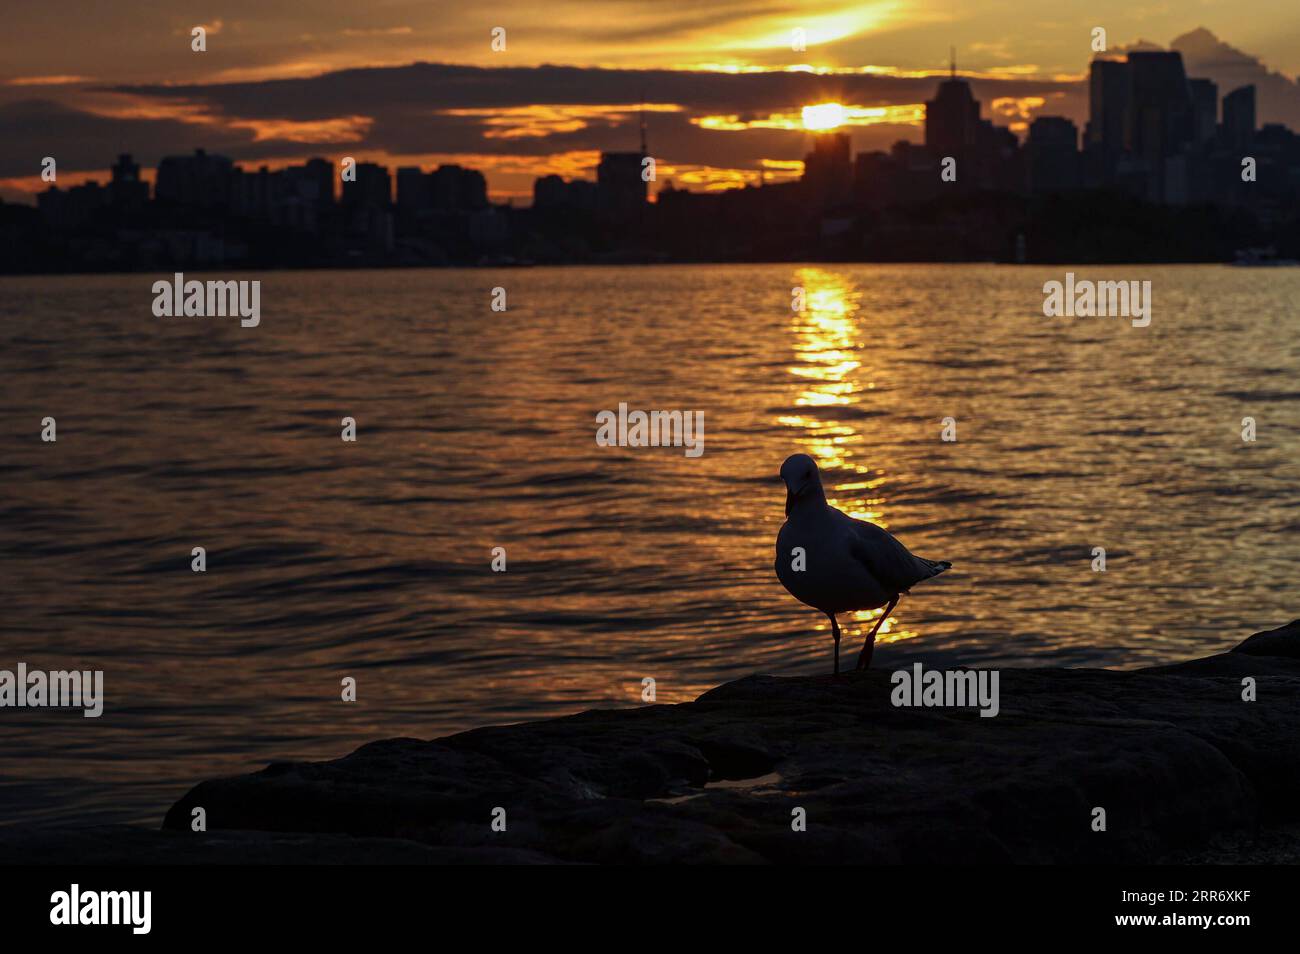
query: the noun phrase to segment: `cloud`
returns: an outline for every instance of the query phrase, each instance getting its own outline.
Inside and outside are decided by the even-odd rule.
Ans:
[[[1280,73],[1271,70],[1258,58],[1245,53],[1218,39],[1215,34],[1204,28],[1197,28],[1175,38],[1167,47],[1143,39],[1111,49],[1111,55],[1118,56],[1129,52],[1175,50],[1182,55],[1187,76],[1212,79],[1217,85],[1219,98],[1236,89],[1248,85],[1256,86],[1257,118],[1258,123],[1281,123],[1295,129],[1300,128],[1300,84]]]
[[[1174,39],[1170,47],[1182,53],[1189,75],[1211,78],[1218,84],[1220,97],[1242,86],[1255,84],[1257,92],[1257,118],[1260,123],[1282,123],[1294,129],[1300,127],[1300,84],[1280,73],[1272,71],[1260,60],[1221,41],[1210,31],[1199,28]]]
[[[414,32],[411,26],[396,26],[398,27],[361,29],[347,28],[340,31],[341,36],[354,37],[399,36],[409,35]]]
[[[90,78],[77,75],[48,75],[44,76],[14,77],[6,81],[6,85],[17,87],[32,86],[58,86],[78,84],[90,82]]]
[[[123,84],[82,89],[76,102],[32,98],[0,105],[0,138],[8,144],[0,163],[0,179],[30,176],[44,155],[56,155],[62,170],[104,169],[118,152],[130,152],[150,168],[165,156],[205,148],[247,164],[346,153],[360,157],[491,157],[498,168],[543,168],[561,158],[637,148],[641,105],[645,103],[651,150],[661,162],[692,169],[712,182],[725,180],[735,169],[756,172],[769,162],[798,163],[809,146],[796,116],[809,103],[835,101],[848,107],[855,150],[885,149],[899,138],[920,138],[920,104],[933,95],[938,82],[932,74],[876,70],[825,72],[784,71],[740,72],[550,66],[497,68],[416,62],[400,66],[354,68],[305,77],[184,84]],[[974,78],[973,88],[989,117],[993,100],[1025,105],[1015,116],[1022,119],[1040,105],[1082,118],[1084,85],[1009,74]]]

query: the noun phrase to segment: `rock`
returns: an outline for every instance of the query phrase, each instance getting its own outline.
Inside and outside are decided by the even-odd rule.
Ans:
[[[1259,656],[1267,656],[1300,659],[1300,620],[1296,620],[1283,627],[1273,630],[1255,634],[1243,641],[1231,652]]]
[[[200,783],[168,811],[162,833],[129,828],[0,836],[0,862],[35,857],[54,862],[86,856],[129,861],[351,862],[360,859],[438,863],[1148,863],[1162,859],[1282,857],[1294,853],[1295,838],[1267,851],[1269,832],[1300,821],[1300,624],[1253,636],[1231,653],[1148,670],[1000,670],[1000,714],[982,719],[976,709],[894,707],[890,670],[810,677],[753,676],[710,690],[693,703],[592,711],[561,719],[480,729],[433,741],[395,739],[371,743],[341,759],[312,763],[277,763],[257,774]],[[210,832],[190,833],[191,808],[204,807]],[[1243,677],[1256,679],[1257,702],[1242,701]],[[1106,831],[1092,830],[1094,808],[1105,808]],[[496,808],[505,808],[506,831],[491,829]],[[796,808],[806,815],[806,831],[791,830]]]

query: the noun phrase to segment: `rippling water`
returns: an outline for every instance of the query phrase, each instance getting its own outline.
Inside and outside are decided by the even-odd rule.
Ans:
[[[1300,348],[1294,333],[1300,271],[1191,267],[1119,269],[1079,277],[1151,279],[1155,318],[1144,330],[1123,319],[1044,319],[1042,284],[1066,269],[965,266],[760,266],[259,274],[262,288],[262,323],[152,317],[152,276],[0,279],[0,403],[4,424],[0,542],[4,590],[0,667],[104,669],[107,704],[99,721],[71,711],[0,709],[0,821],[156,821],[191,783],[282,759],[336,757],[376,737],[430,737],[473,726],[639,702],[643,677],[655,678],[659,702],[678,702],[747,672],[810,673],[830,670],[829,622],[784,594],[770,566],[785,499],[776,469],[795,450],[820,460],[832,504],[890,528],[915,552],[956,566],[906,597],[884,627],[877,666],[913,661],[1128,667],[1207,654],[1300,614],[1292,574],[1300,549]],[[600,448],[594,442],[596,411],[629,407],[704,411],[705,455],[692,460],[675,448]],[[875,612],[846,619],[846,653]],[[190,572],[191,547],[208,549],[207,574]],[[358,679],[358,703],[340,702],[340,679]],[[40,420],[57,418],[58,443],[40,443]],[[509,311],[489,310],[492,287],[507,288]],[[342,416],[359,422],[355,445],[339,439]],[[1259,442],[1241,441],[1242,417],[1257,418]],[[491,572],[491,549],[506,548],[508,571]],[[942,418],[956,418],[957,442],[940,441]],[[807,289],[807,311],[791,312],[794,285]],[[1107,572],[1091,571],[1094,546],[1106,547]]]

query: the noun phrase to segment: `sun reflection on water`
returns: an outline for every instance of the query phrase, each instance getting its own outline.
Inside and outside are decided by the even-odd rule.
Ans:
[[[791,327],[796,363],[788,368],[797,385],[793,404],[804,412],[779,416],[779,423],[800,431],[799,445],[816,460],[823,476],[828,502],[850,516],[887,527],[882,510],[884,498],[877,493],[886,480],[883,476],[873,477],[862,452],[865,439],[854,426],[836,418],[829,409],[860,406],[864,393],[875,387],[859,358],[862,352],[858,315],[861,292],[845,277],[820,268],[803,268],[796,271],[794,285],[804,288],[805,311],[793,313]],[[846,635],[864,632],[884,610],[855,611],[842,627]],[[914,637],[915,632],[897,629],[897,613],[882,624],[876,642],[891,643]],[[817,628],[829,630],[829,621]],[[875,462],[875,470],[881,471],[880,461]]]

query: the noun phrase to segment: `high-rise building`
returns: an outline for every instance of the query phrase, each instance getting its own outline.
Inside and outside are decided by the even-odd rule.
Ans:
[[[112,168],[112,179],[109,187],[109,202],[117,211],[138,211],[147,204],[149,196],[149,188],[147,183],[141,180],[139,174],[140,168],[138,163],[134,162],[130,154],[121,154]]]
[[[365,162],[355,165],[355,180],[344,180],[342,191],[342,204],[347,207],[367,206],[380,209],[387,209],[391,202],[391,181],[387,168],[374,163]]]
[[[1168,161],[1184,153],[1192,141],[1194,128],[1192,100],[1180,52],[1140,51],[1128,54],[1131,83],[1126,123],[1126,146],[1131,158],[1142,162],[1146,183],[1144,194],[1149,201],[1165,202],[1165,178]]]
[[[1254,136],[1256,121],[1256,101],[1254,84],[1234,90],[1223,98],[1223,126],[1225,142],[1228,147],[1238,149],[1249,145]]]
[[[648,195],[648,184],[643,177],[643,155],[639,152],[603,152],[597,168],[597,207],[601,217],[611,222],[630,223],[637,221],[644,213]]]
[[[840,204],[850,198],[853,185],[853,168],[851,160],[851,139],[847,133],[831,132],[814,133],[813,151],[805,156],[802,181],[809,198],[826,205]]]
[[[489,207],[486,180],[481,172],[456,165],[442,165],[429,175],[430,200],[434,209],[443,212],[470,212],[483,211]]]
[[[573,210],[590,212],[596,208],[596,184],[588,180],[575,179],[567,182],[559,175],[546,175],[535,180],[533,194],[533,208],[540,210]]]
[[[551,174],[537,178],[534,182],[533,191],[533,208],[539,210],[555,208],[561,208],[566,204],[567,194],[567,186],[563,178],[558,175]]]
[[[1126,125],[1126,145],[1131,153],[1153,160],[1174,154],[1192,139],[1193,125],[1192,102],[1180,52],[1141,51],[1128,54],[1131,83]]]
[[[956,77],[954,68],[953,76],[941,83],[934,99],[926,102],[925,129],[925,146],[937,158],[952,157],[960,159],[973,153],[978,143],[980,120],[980,106],[973,96],[969,83]]]
[[[316,183],[316,201],[318,205],[318,211],[325,211],[334,205],[336,173],[334,165],[324,158],[315,157],[308,160],[302,168],[304,177]]]
[[[1123,61],[1098,59],[1092,62],[1090,70],[1089,92],[1090,96],[1089,118],[1085,134],[1085,146],[1111,157],[1118,156],[1125,148],[1125,126],[1131,82],[1128,63]]]
[[[1209,79],[1193,78],[1188,81],[1193,111],[1193,143],[1198,146],[1203,146],[1213,140],[1217,130],[1218,97],[1216,84]]]
[[[1125,153],[1125,131],[1131,83],[1128,63],[1122,60],[1096,59],[1091,63],[1089,86],[1089,118],[1084,132],[1083,157],[1083,174],[1086,184],[1095,187],[1114,185],[1116,169]]]
[[[54,185],[37,196],[39,213],[46,226],[55,231],[71,231],[87,227],[96,221],[109,202],[108,190],[95,181],[89,181],[64,191]]]
[[[1027,161],[1027,183],[1030,191],[1036,193],[1064,191],[1077,188],[1080,182],[1078,142],[1078,131],[1075,123],[1065,117],[1037,117],[1031,125],[1026,145]]]
[[[207,154],[203,149],[196,149],[192,156],[172,156],[164,158],[158,165],[154,191],[156,199],[179,206],[213,210],[226,208],[230,205],[233,166],[230,159],[223,156]]]
[[[397,170],[397,198],[396,202],[398,222],[403,228],[410,228],[432,209],[431,192],[429,185],[429,177],[418,167],[402,167]]]

